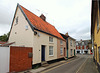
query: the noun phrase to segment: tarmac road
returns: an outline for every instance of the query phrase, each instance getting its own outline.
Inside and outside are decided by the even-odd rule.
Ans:
[[[47,70],[41,73],[78,73],[78,72],[82,67],[82,65],[86,62],[89,57],[90,56],[92,55],[76,55],[80,57],[79,58],[65,63],[65,64],[52,68]]]

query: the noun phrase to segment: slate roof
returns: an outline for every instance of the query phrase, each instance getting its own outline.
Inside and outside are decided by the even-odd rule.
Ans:
[[[50,34],[56,36],[56,37],[61,39],[64,40],[64,39],[56,29],[54,26],[47,22],[42,20],[42,19],[31,12],[25,8],[23,6],[19,5],[29,20],[31,23],[33,27],[34,25],[34,28],[42,31]]]

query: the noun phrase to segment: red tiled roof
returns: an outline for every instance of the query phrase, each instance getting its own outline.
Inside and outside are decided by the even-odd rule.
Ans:
[[[31,23],[32,25],[33,23],[33,27],[34,25],[36,29],[40,30],[53,35],[64,40],[62,36],[60,34],[56,29],[56,28],[47,22],[42,20],[42,19],[31,12],[22,6],[20,4],[20,6],[24,12]]]
[[[0,41],[0,44],[4,44],[8,42],[4,42]]]

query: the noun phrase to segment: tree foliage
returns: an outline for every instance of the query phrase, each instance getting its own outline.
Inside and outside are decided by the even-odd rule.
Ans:
[[[9,31],[8,33],[0,36],[0,41],[7,42],[8,41]]]

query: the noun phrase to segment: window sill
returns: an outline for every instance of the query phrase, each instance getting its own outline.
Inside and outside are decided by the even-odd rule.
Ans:
[[[63,54],[59,54],[62,56],[63,56]]]
[[[64,44],[59,44],[62,45]]]
[[[49,57],[55,56],[53,55],[49,55]]]
[[[54,42],[49,42],[49,44],[54,44]]]

